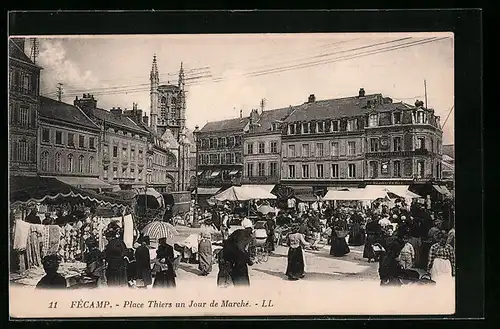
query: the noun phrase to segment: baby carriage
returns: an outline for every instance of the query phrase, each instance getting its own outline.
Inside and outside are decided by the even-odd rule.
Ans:
[[[381,255],[385,252],[385,248],[379,243],[375,243],[371,245],[371,248],[374,256],[374,260],[377,261],[379,260]]]
[[[253,239],[254,254],[257,262],[267,262],[269,254],[266,247],[267,237],[266,221],[259,221],[255,223],[254,230],[254,241]]]

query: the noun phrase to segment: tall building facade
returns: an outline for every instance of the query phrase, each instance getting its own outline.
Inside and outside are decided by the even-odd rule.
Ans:
[[[241,184],[243,173],[243,141],[244,133],[249,131],[249,117],[239,118],[207,123],[200,131],[198,137],[199,145],[198,158],[198,185],[204,187],[220,187]]]
[[[115,189],[121,189],[126,190],[136,188],[143,188],[146,184],[147,175],[152,173],[152,169],[147,168],[148,150],[148,131],[128,117],[124,115],[121,108],[114,108],[109,111],[97,107],[97,101],[92,94],[84,94],[82,98],[76,97],[73,104],[79,108],[101,128],[101,134],[99,142],[99,152],[101,161],[100,166],[100,178],[104,181],[114,186]]]
[[[40,75],[41,67],[37,66],[25,53],[25,38],[9,38],[9,119],[10,175],[37,175],[38,122],[39,96]]]
[[[279,184],[281,177],[281,157],[282,151],[281,134],[283,122],[294,110],[292,107],[287,108],[265,111],[259,114],[257,110],[253,110],[249,119],[249,128],[248,132],[244,134],[244,159],[243,184]]]
[[[113,187],[99,179],[100,173],[99,163],[100,158],[98,154],[101,128],[75,106],[44,97],[40,97],[39,118],[39,148],[38,171],[40,175],[54,177],[68,184],[82,188],[95,189],[104,189]]]

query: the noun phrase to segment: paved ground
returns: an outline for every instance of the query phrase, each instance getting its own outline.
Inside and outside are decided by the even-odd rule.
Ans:
[[[306,263],[306,277],[302,280],[307,281],[336,280],[378,281],[378,263],[369,263],[362,258],[363,246],[357,247],[350,247],[351,251],[349,254],[343,257],[334,257],[329,255],[329,246],[325,246],[321,251],[306,251],[305,255]],[[250,281],[287,281],[284,273],[286,269],[287,259],[287,247],[279,246],[274,254],[270,256],[267,262],[256,264],[250,267]],[[214,265],[211,273],[206,277],[200,277],[196,264],[189,264],[181,263],[178,273],[177,281],[182,285],[182,281],[201,280],[213,281],[215,285],[218,270],[217,265]],[[178,227],[179,235],[176,240],[180,241],[190,234],[198,232],[202,230],[183,227]]]

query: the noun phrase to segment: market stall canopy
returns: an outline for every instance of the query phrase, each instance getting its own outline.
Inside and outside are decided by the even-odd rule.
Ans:
[[[433,185],[433,188],[441,194],[447,197],[452,197],[452,193],[450,192],[446,186],[442,185]]]
[[[125,201],[120,200],[107,196],[84,190],[62,182],[56,179],[57,178],[35,176],[31,177],[25,176],[12,176],[9,181],[10,187],[10,200],[11,204],[32,202],[41,203],[50,200],[55,200],[61,198],[79,198],[83,200],[87,200],[101,204],[105,204],[110,206],[127,205]]]
[[[136,196],[137,200],[137,203],[141,205],[141,206],[145,206],[153,208],[162,208],[165,206],[163,196],[153,188],[147,188],[147,189]]]
[[[304,202],[313,202],[318,201],[319,197],[315,195],[312,187],[291,187],[294,193],[294,197],[298,200]]]
[[[88,189],[108,189],[112,190],[113,186],[95,177],[80,177],[64,176],[56,177],[56,179],[62,182],[79,188]]]
[[[227,189],[216,195],[215,194],[215,199],[219,201],[245,201],[255,199],[276,199],[276,196],[261,188],[256,186],[247,185],[245,186],[233,186]]]
[[[368,189],[354,188],[350,188],[346,190],[329,190],[323,199],[325,200],[348,201],[371,201],[379,199],[388,199],[388,195],[385,191],[378,189]]]
[[[197,187],[197,194],[200,195],[215,195],[221,188],[218,187],[212,188],[199,187],[198,189]],[[192,192],[192,194],[196,194],[196,190]]]
[[[254,187],[260,188],[266,190],[269,194],[274,189],[275,185],[246,185],[244,184],[240,186],[243,187],[255,188]]]
[[[416,198],[420,198],[422,197],[417,194],[410,191],[409,190],[409,186],[407,185],[368,185],[364,188],[367,190],[377,191],[376,193],[386,192],[389,196],[389,197],[396,198],[406,198],[411,199]]]

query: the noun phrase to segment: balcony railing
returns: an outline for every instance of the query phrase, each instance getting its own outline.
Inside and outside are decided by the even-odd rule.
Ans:
[[[249,177],[243,177],[242,182],[247,183],[278,183],[280,179],[278,176],[251,176]]]

